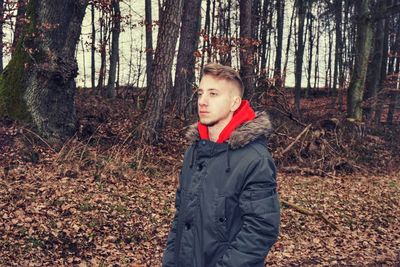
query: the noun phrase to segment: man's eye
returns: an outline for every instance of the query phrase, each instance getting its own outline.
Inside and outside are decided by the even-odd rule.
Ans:
[[[211,92],[213,93],[210,93],[211,96],[217,96],[217,93]]]

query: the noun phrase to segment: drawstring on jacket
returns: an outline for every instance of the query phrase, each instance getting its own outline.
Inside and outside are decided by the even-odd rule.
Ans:
[[[197,146],[198,142],[196,139],[195,144],[193,150],[191,154],[191,157],[190,166],[188,167],[192,168],[194,163],[195,157],[195,153]]]
[[[230,163],[229,150],[230,152],[229,148],[229,144],[228,143],[226,155],[227,161],[227,167],[225,171],[226,173],[230,172]]]

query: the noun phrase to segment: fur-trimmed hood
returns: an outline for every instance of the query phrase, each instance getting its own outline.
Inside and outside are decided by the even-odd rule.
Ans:
[[[232,149],[236,149],[244,146],[254,141],[262,136],[268,137],[271,131],[272,127],[268,114],[265,112],[256,112],[256,117],[252,120],[244,123],[233,131],[230,136],[228,140],[229,147]],[[186,134],[186,138],[191,142],[195,142],[196,140],[200,140],[197,123],[194,123],[188,127]]]

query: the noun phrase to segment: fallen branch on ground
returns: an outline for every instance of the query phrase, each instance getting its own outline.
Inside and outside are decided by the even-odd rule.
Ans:
[[[285,200],[281,200],[281,204],[282,203],[295,210],[305,215],[314,216],[315,216],[321,219],[327,223],[330,227],[336,230],[341,231],[340,227],[329,220],[325,215],[318,211],[317,212],[308,210],[293,203],[289,202]]]

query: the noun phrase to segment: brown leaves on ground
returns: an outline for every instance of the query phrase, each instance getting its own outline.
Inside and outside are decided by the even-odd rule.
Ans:
[[[56,147],[45,144],[27,129],[20,125],[6,120],[0,121],[0,266],[54,266],[63,265],[86,266],[159,266],[173,215],[176,182],[186,144],[181,130],[183,123],[170,117],[157,146],[144,146],[138,142],[135,135],[141,116],[129,101],[116,100],[111,101],[92,96],[81,96],[77,98],[80,132],[62,146]],[[280,237],[267,258],[267,264],[274,266],[394,266],[399,263],[400,243],[400,178],[398,173],[374,175],[359,174],[337,177],[297,176],[280,173],[278,178],[280,198],[315,212],[319,212],[341,228],[339,232],[318,217],[304,215],[286,206],[282,205],[282,221]]]
[[[400,248],[400,189],[399,174],[372,176],[357,175],[332,178],[311,177],[280,175],[279,180],[281,198],[297,204],[310,210],[320,212],[341,228],[340,232],[335,230],[317,217],[304,215],[286,206],[282,205],[281,235],[268,258],[268,263],[272,265],[287,266],[393,266],[399,265]]]

